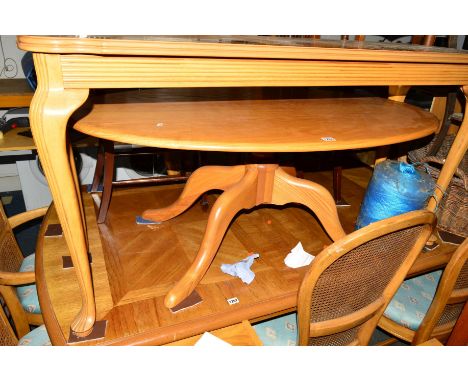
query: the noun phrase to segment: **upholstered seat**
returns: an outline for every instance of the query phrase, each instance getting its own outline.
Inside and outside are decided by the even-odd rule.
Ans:
[[[441,269],[430,273],[406,280],[400,287],[385,311],[384,316],[412,330],[417,330],[429,309],[434,297],[442,274]]]
[[[443,271],[436,271],[405,281],[401,286],[392,301],[387,308],[378,325],[383,330],[401,340],[409,342],[413,345],[418,345],[432,338],[436,338],[443,343],[449,336],[468,298],[468,239],[465,239],[452,256]]]
[[[25,335],[18,341],[18,346],[50,346],[51,342],[46,329],[45,325],[41,325]]]
[[[297,313],[292,313],[270,320],[253,325],[253,327],[264,346],[293,346],[297,345]]]
[[[27,329],[18,341],[18,336],[11,324],[11,321],[15,321],[10,311],[9,314],[10,320],[6,314],[6,309],[0,301],[0,346],[41,346],[52,345],[47,331],[45,325],[42,325],[32,330],[31,331],[29,325],[26,325]]]
[[[30,313],[40,314],[41,311],[38,298],[37,289],[35,284],[29,284],[16,288],[16,292],[22,306],[24,310]],[[35,255],[34,253],[26,257],[25,257],[20,267],[19,272],[34,272],[35,268]]]

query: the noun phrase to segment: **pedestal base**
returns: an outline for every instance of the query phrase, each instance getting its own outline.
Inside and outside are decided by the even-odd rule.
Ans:
[[[171,205],[165,208],[143,211],[142,218],[157,222],[163,222],[179,215],[189,208],[201,195],[210,190],[219,189],[224,190],[211,209],[205,233],[196,258],[185,274],[166,296],[165,301],[165,307],[172,308],[177,305],[191,294],[205,274],[214,258],[231,221],[238,212],[243,209],[249,209],[262,204],[269,204],[282,205],[290,203],[298,203],[306,206],[313,211],[331,238],[335,241],[346,235],[339,221],[337,210],[333,197],[324,187],[316,183],[295,177],[295,170],[291,168],[282,168],[275,164],[252,164],[229,167],[219,166],[208,166],[200,168],[192,174],[179,198]]]

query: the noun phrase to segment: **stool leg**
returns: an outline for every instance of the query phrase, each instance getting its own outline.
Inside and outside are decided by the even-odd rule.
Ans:
[[[101,202],[98,215],[97,222],[99,225],[105,222],[112,194],[114,173],[115,158],[113,142],[105,141],[104,146],[104,169],[103,190],[101,196]]]
[[[104,144],[102,139],[99,139],[98,147],[98,151],[95,171],[92,184],[90,191],[91,192],[98,192],[98,188],[101,181],[102,176],[104,168]]]
[[[341,192],[342,188],[342,167],[340,166],[334,166],[333,169],[333,194],[336,206],[350,206],[350,204],[343,199],[342,198]]]

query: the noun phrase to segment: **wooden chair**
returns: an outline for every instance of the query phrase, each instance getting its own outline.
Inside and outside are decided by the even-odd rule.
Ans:
[[[43,216],[47,212],[47,207],[29,211],[7,218],[3,209],[3,207],[0,202],[0,296],[5,302],[9,312],[11,313],[18,337],[20,338],[27,334],[30,330],[29,325],[37,326],[43,324],[35,283],[34,262],[35,258],[34,254],[28,256],[24,258],[13,234],[13,229],[18,226],[29,221]]]
[[[374,223],[352,233],[337,241],[318,254],[311,264],[302,282],[298,293],[297,328],[295,315],[289,317],[289,322],[278,324],[284,317],[277,318],[253,326],[265,345],[276,344],[269,339],[279,338],[282,334],[277,330],[289,331],[290,336],[289,343],[294,343],[294,331],[300,345],[367,345],[382,314],[426,242],[435,224],[435,217],[432,212],[423,210],[411,212]]]
[[[14,346],[18,345],[23,346],[27,345],[34,346],[38,346],[51,345],[51,344],[45,325],[42,325],[30,331],[29,331],[24,335],[19,338],[12,327],[5,313],[3,306],[0,306],[0,346]]]
[[[468,238],[463,243],[459,246],[444,270],[439,270],[407,280],[402,284],[387,308],[378,325],[382,329],[400,339],[409,342],[413,345],[417,345],[435,337],[443,342],[448,338],[468,298]]]

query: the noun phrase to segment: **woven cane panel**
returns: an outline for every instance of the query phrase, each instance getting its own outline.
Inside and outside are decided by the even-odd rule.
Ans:
[[[437,226],[441,229],[463,237],[467,237],[468,229],[468,192],[465,188],[462,181],[459,181],[459,178],[453,178],[448,187],[440,204],[437,212],[438,224]]]
[[[354,249],[342,256],[322,273],[313,291],[311,309],[311,322],[319,322],[345,316],[365,307],[379,298],[390,281],[408,254],[422,230],[423,226],[414,227],[388,234],[368,242]]]
[[[0,211],[0,233],[5,231],[7,226],[7,222],[4,216],[1,212],[1,209]]]
[[[0,270],[8,272],[17,272],[22,264],[23,257],[14,237],[11,232],[6,232],[0,240]]]
[[[0,314],[0,346],[14,346],[18,344],[18,340],[13,336],[9,326],[10,325],[6,319],[5,315],[1,311]],[[0,309],[2,309],[1,306]]]
[[[446,324],[451,322],[455,323],[459,316],[464,306],[464,303],[457,303],[459,304],[446,305],[446,306],[443,313],[436,326],[438,326]]]
[[[0,201],[0,232],[2,232],[7,225],[8,219],[4,211],[4,209],[2,204]]]
[[[341,332],[319,337],[311,337],[309,340],[309,346],[344,346],[349,344],[355,340],[358,330],[362,326],[360,325],[355,327],[354,327],[345,331]]]
[[[455,290],[461,289],[468,288],[468,261],[466,261],[460,272],[454,287]]]

